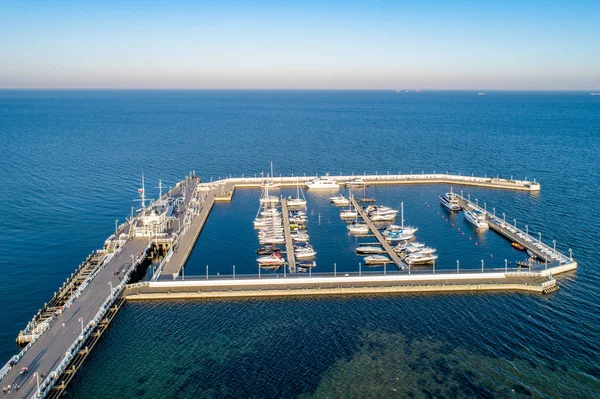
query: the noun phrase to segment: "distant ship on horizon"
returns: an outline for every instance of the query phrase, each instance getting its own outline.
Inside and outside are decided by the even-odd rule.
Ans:
[[[407,92],[405,93],[416,92],[421,92],[421,89],[396,89],[395,92],[398,93]]]
[[[600,96],[600,92],[592,92],[591,95],[594,96]]]

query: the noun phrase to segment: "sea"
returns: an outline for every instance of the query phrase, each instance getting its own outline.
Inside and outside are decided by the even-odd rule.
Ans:
[[[205,181],[232,176],[266,176],[272,161],[275,175],[441,173],[537,180],[542,191],[534,193],[452,186],[507,220],[567,254],[571,250],[579,270],[556,277],[561,290],[547,295],[516,293],[463,293],[378,295],[256,299],[127,302],[69,387],[68,398],[555,398],[600,398],[600,267],[597,254],[600,237],[595,209],[600,193],[600,99],[587,92],[546,92],[488,91],[484,96],[471,91],[429,91],[396,93],[392,91],[20,91],[0,90],[0,235],[0,359],[2,364],[18,351],[14,338],[89,253],[101,247],[118,223],[139,207],[137,191],[144,173],[147,195],[156,198],[159,178],[168,188],[193,171]],[[450,190],[450,185],[369,186],[365,194],[394,209],[403,205],[406,223],[418,227],[417,238],[438,249],[437,269],[463,269],[500,268],[524,257],[496,232],[475,232],[460,215],[449,215],[439,204],[438,196]],[[231,203],[216,204],[185,268],[186,277],[210,275],[256,274],[257,236],[251,225],[258,209],[259,190],[238,188]],[[317,252],[315,272],[357,272],[362,259],[353,252],[359,240],[350,236],[326,195],[303,190],[308,202],[310,242]],[[296,194],[296,188],[280,189],[282,195]]]

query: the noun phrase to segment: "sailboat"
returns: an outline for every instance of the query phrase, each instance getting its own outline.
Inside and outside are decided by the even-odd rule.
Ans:
[[[399,226],[394,225],[390,226],[383,233],[383,235],[387,241],[404,241],[409,240],[414,237],[414,233],[419,229],[416,227],[408,226],[404,226],[403,201],[401,204],[401,225]]]
[[[288,197],[287,202],[288,207],[292,207],[296,208],[301,207],[306,207],[307,202],[302,191],[302,194],[301,194],[299,185],[299,181],[297,181],[297,193],[295,197],[292,196]]]
[[[270,164],[271,170],[271,175],[270,173],[271,180],[266,180],[261,186],[262,188],[279,189],[281,185],[280,183],[276,183],[274,180],[273,166],[273,162],[271,160]]]

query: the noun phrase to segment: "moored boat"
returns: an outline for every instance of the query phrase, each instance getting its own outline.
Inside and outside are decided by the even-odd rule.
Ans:
[[[323,177],[318,177],[310,181],[305,183],[308,189],[339,189],[339,185],[338,185],[337,181],[327,176]]]
[[[466,209],[466,207],[463,211],[466,220],[472,224],[479,229],[488,229],[489,225],[487,221],[484,213],[478,209],[475,208],[471,209]]]
[[[452,187],[449,192],[439,197],[440,199],[440,203],[444,206],[451,211],[460,211],[461,209],[458,196],[454,193],[452,191]]]

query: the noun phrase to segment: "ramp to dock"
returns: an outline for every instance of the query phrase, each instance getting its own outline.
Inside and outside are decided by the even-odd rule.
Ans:
[[[284,232],[286,244],[286,253],[288,265],[290,272],[294,272],[296,269],[295,256],[293,242],[291,237],[289,217],[287,205],[287,201],[285,198],[281,198],[282,212],[284,228]]]
[[[404,269],[405,264],[395,252],[379,231],[374,225],[373,223],[365,213],[361,206],[355,200],[354,196],[350,196],[350,200],[352,204],[355,208],[358,213],[367,225],[373,234],[382,246],[387,253],[390,258],[399,269]]]

